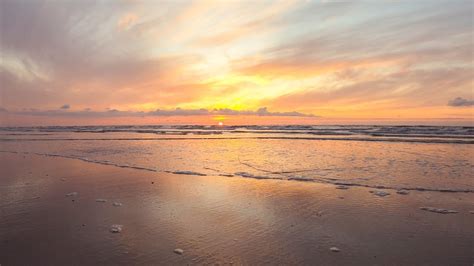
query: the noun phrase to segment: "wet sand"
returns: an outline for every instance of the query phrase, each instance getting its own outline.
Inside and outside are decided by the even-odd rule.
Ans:
[[[0,153],[0,265],[86,265],[215,264],[370,265],[472,265],[474,261],[474,213],[474,194],[410,191],[408,195],[401,195],[392,190],[386,190],[390,195],[381,197],[369,192],[374,189],[358,187],[338,189],[333,185],[277,180],[258,180],[239,177],[194,176],[159,173],[101,165],[70,159]],[[457,210],[459,213],[443,214],[420,210],[421,206]],[[110,233],[110,227],[115,224],[123,225],[121,233]],[[338,247],[341,252],[331,252],[330,247]],[[178,248],[184,251],[181,255],[172,252]],[[113,202],[120,202],[123,206],[113,206]],[[77,191],[75,196],[64,196]],[[107,202],[96,202],[104,198]]]

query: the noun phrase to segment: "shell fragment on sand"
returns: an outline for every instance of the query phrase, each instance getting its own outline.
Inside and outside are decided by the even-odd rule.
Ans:
[[[110,227],[110,232],[115,233],[120,233],[122,231],[123,227],[122,225],[115,224]]]
[[[177,254],[182,255],[184,252],[184,250],[177,248],[176,250],[175,248],[173,252]]]
[[[380,197],[384,197],[390,195],[390,193],[389,192],[381,191],[368,191],[371,193],[375,195]]]
[[[78,195],[78,192],[70,192],[72,193],[68,193],[64,196],[69,197],[73,197]]]
[[[458,211],[446,209],[441,208],[427,207],[420,207],[421,210],[437,213],[444,214],[453,214],[458,213]]]
[[[331,246],[330,251],[335,252],[340,252],[340,249],[336,247],[332,247]]]
[[[105,199],[96,199],[96,202],[99,202],[104,203],[108,201]]]

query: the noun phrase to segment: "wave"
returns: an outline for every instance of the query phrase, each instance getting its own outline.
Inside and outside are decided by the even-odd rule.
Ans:
[[[151,126],[59,126],[37,127],[0,127],[0,131],[29,132],[62,132],[97,133],[120,132],[146,133],[165,134],[221,134],[226,132],[235,133],[282,133],[286,134],[291,133],[297,134],[302,133],[328,135],[352,135],[357,134],[368,135],[372,134],[385,135],[389,134],[404,135],[457,135],[474,136],[474,127],[458,126],[361,126],[347,125],[321,126],[307,125],[267,126],[256,125],[242,126],[213,126],[191,125],[157,125]]]
[[[144,167],[135,165],[121,164],[116,163],[106,160],[94,160],[77,156],[74,156],[58,154],[31,152],[24,152],[0,150],[0,153],[34,155],[50,157],[56,157],[79,160],[85,162],[122,168],[127,168],[137,170],[152,172],[159,172],[180,175],[209,176],[219,176],[232,178],[235,177],[258,179],[262,180],[269,179],[286,181],[309,182],[327,184],[336,186],[355,187],[363,187],[367,188],[391,190],[402,191],[436,192],[449,193],[474,193],[474,189],[446,188],[411,187],[409,186],[394,186],[371,184],[357,183],[341,180],[329,178],[321,178],[298,176],[286,176],[285,173],[292,173],[290,172],[273,172],[263,169],[258,170],[272,174],[280,175],[278,176],[255,175],[247,172],[236,172],[232,174],[219,172],[219,170],[213,169],[216,173],[210,175],[200,172],[185,170],[161,170],[154,168]],[[247,164],[250,168],[252,164],[245,163],[241,164]],[[302,171],[293,171],[297,173]]]
[[[318,140],[322,141],[326,140],[343,141],[355,141],[378,142],[397,142],[420,143],[454,144],[474,144],[474,138],[470,139],[440,138],[441,139],[431,138],[386,138],[370,137],[372,138],[362,137],[297,137],[275,136],[254,136],[252,137],[184,137],[162,138],[164,137],[156,138],[145,138],[147,137],[139,138],[12,138],[0,139],[0,141],[6,142],[31,141],[162,141],[171,140],[175,141],[182,140],[238,140],[245,139],[249,140],[253,139],[258,140]]]
[[[63,141],[98,140],[102,141],[113,140],[185,140],[242,139],[279,139],[302,140],[331,140],[354,141],[374,141],[428,143],[474,144],[474,127],[448,126],[328,126],[301,125],[271,126],[252,125],[248,126],[166,126],[159,125],[155,126],[65,126],[43,127],[0,127],[0,141]],[[120,133],[120,136],[112,134],[102,137],[104,133]],[[84,133],[90,134],[85,138]]]

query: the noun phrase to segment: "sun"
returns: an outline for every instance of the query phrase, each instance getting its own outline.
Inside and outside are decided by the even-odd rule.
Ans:
[[[219,123],[218,121],[218,126],[223,126],[224,124],[224,123],[220,121]]]

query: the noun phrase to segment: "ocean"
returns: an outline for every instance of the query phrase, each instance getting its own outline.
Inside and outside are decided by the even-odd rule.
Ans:
[[[156,172],[164,172],[192,176],[214,176],[222,178],[246,178],[287,180],[291,182],[311,182],[385,189],[474,193],[474,127],[420,126],[294,126],[192,126],[65,126],[43,127],[0,127],[0,152],[43,155],[70,158],[98,164]]]

